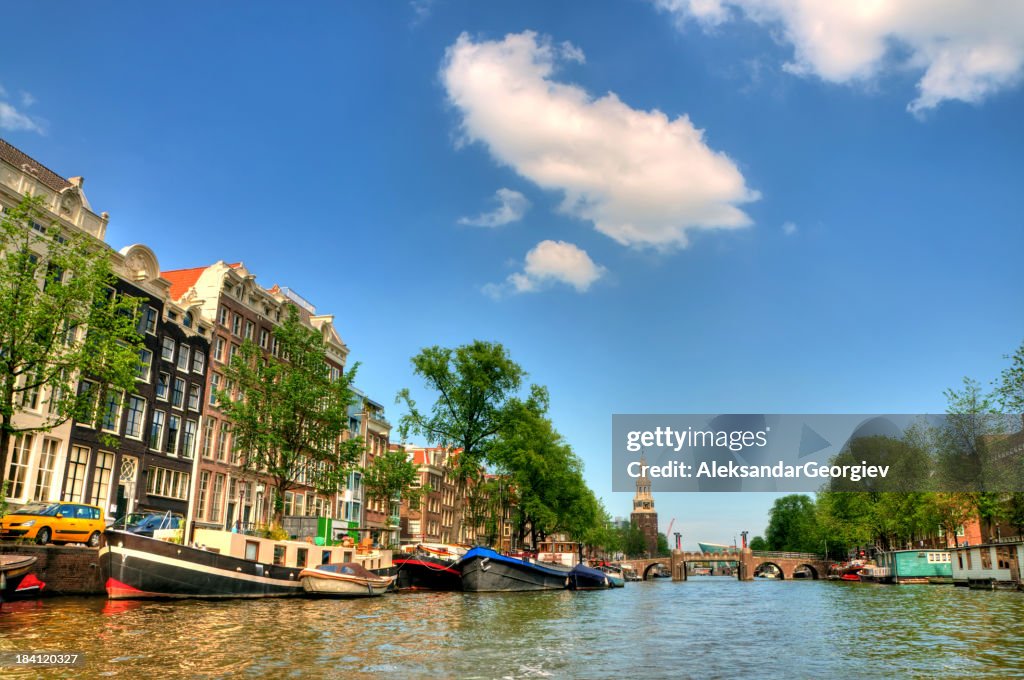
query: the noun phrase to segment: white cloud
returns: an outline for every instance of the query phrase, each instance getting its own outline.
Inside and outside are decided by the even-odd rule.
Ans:
[[[27,108],[32,106],[36,101],[35,97],[30,93],[25,91],[21,91],[20,95],[22,106]]]
[[[561,191],[564,195],[560,208],[566,214],[592,222],[597,230],[625,245],[665,247],[686,246],[688,230],[744,227],[751,221],[738,205],[759,198],[748,186],[731,158],[708,147],[702,134],[685,115],[671,119],[662,112],[633,109],[611,92],[597,99],[580,87],[553,79],[558,61],[581,62],[583,51],[565,43],[556,46],[532,32],[507,35],[502,41],[475,41],[463,33],[446,53],[441,76],[450,101],[460,114],[463,141],[484,143],[495,159],[545,189]]]
[[[502,188],[496,191],[495,196],[498,206],[492,211],[483,213],[475,217],[463,217],[458,220],[458,224],[487,227],[496,227],[520,220],[530,207],[530,202],[522,193],[506,188]]]
[[[43,128],[39,123],[27,115],[19,111],[13,106],[6,102],[0,101],[0,129],[15,131],[31,131],[39,133],[43,133]]]
[[[594,263],[586,252],[573,244],[561,241],[543,240],[527,253],[522,271],[511,274],[503,284],[490,284],[484,287],[484,291],[494,297],[500,297],[507,293],[537,292],[555,283],[564,283],[573,287],[579,292],[586,292],[590,286],[605,274],[606,269]]]
[[[797,233],[798,229],[797,225],[791,221],[787,221],[783,223],[782,228],[783,233],[787,236],[791,236]]]
[[[907,107],[916,115],[950,100],[978,103],[993,93],[1016,85],[1024,73],[1024,3],[1019,0],[990,0],[981,4],[965,0],[941,2],[934,0],[654,0],[658,7],[673,14],[679,26],[691,19],[712,28],[741,15],[761,25],[780,26],[785,40],[794,46],[794,59],[785,69],[798,74],[813,74],[829,82],[844,83],[869,80],[890,69],[911,69],[921,73],[918,96]]]

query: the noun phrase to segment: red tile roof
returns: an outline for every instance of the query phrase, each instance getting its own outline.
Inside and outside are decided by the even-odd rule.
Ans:
[[[20,169],[25,169],[45,185],[51,189],[58,192],[73,185],[68,180],[54,172],[4,140],[0,137],[0,159]]]
[[[173,300],[179,300],[197,281],[200,276],[208,268],[204,266],[195,268],[174,270],[161,272],[161,276],[171,283],[170,293]]]

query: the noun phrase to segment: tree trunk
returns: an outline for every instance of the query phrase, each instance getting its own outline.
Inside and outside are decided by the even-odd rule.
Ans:
[[[7,481],[8,463],[8,457],[10,449],[11,440],[10,423],[11,418],[5,415],[0,421],[0,493],[6,494],[3,484]]]

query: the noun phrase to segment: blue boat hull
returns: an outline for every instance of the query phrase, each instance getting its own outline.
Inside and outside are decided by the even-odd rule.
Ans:
[[[490,549],[474,548],[459,561],[463,590],[470,592],[506,592],[556,590],[568,588],[570,572],[569,568],[552,565],[542,565],[504,556]]]
[[[573,567],[570,573],[570,588],[574,590],[599,590],[611,588],[611,581],[609,576],[600,570],[588,567],[581,564]]]

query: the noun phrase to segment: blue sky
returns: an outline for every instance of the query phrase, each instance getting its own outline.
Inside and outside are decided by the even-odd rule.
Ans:
[[[939,12],[915,1],[862,13],[821,0],[794,6],[777,0],[635,1],[616,3],[335,3],[284,8],[280,3],[220,3],[130,7],[100,2],[75,12],[9,6],[0,51],[0,135],[65,176],[83,175],[93,208],[111,213],[110,244],[147,243],[167,269],[242,259],[266,285],[289,285],[335,318],[360,368],[359,384],[398,415],[392,396],[404,385],[417,390],[408,359],[425,344],[455,345],[477,338],[497,340],[552,394],[553,419],[586,463],[587,478],[613,514],[628,514],[631,495],[610,493],[610,415],[617,412],[901,413],[942,411],[942,391],[967,374],[989,382],[1024,336],[1020,258],[1023,247],[1024,23],[1018,4],[997,2],[984,12],[945,2]],[[673,516],[686,541],[731,541],[740,529],[762,532],[773,495],[663,494],[656,498],[663,531]]]

